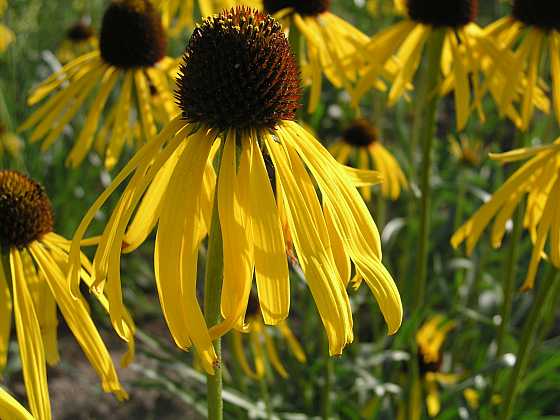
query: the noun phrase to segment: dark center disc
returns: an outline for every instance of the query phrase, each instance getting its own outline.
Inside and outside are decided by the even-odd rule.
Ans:
[[[152,66],[162,59],[165,55],[167,41],[159,14],[148,0],[114,0],[104,13],[100,36],[100,50],[102,58],[107,62],[117,67],[126,69]]]
[[[92,27],[88,24],[82,20],[80,20],[71,26],[67,31],[66,37],[71,41],[76,43],[86,41],[94,36],[94,32]]]
[[[303,16],[316,16],[329,10],[331,0],[264,0],[263,3],[265,11],[270,14],[274,14],[279,11],[286,8],[292,8],[299,14]]]
[[[366,147],[379,140],[378,130],[365,119],[358,119],[345,129],[342,135],[343,141],[355,147]]]
[[[528,25],[534,26],[546,30],[560,30],[560,3],[556,0],[514,0],[512,14],[514,18]]]
[[[463,26],[473,21],[476,17],[478,10],[478,0],[407,0],[407,7],[409,18],[417,22],[437,27],[451,27],[455,28]]]
[[[0,243],[3,250],[13,247],[20,248],[26,247],[31,242],[40,238],[53,230],[53,213],[51,204],[44,190],[40,184],[19,172],[8,170],[0,170]]]
[[[192,123],[202,123],[209,127],[221,130],[273,128],[282,120],[294,120],[301,96],[299,72],[288,42],[279,23],[269,16],[245,7],[238,7],[207,18],[195,29],[187,47],[179,73],[176,96],[184,119]]]

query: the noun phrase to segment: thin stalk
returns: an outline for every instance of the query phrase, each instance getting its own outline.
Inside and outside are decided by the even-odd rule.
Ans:
[[[223,271],[223,248],[222,237],[219,219],[218,207],[217,188],[214,198],[211,223],[209,233],[208,245],[205,276],[204,295],[204,307],[205,317],[208,327],[210,327],[218,323],[220,319],[220,301]],[[215,367],[215,371],[214,375],[207,375],[207,387],[208,419],[213,420],[223,420],[222,383],[221,350],[221,339],[217,338],[213,343],[219,362]],[[221,150],[218,154],[217,165],[217,176],[219,176],[219,170],[221,158]]]
[[[459,228],[463,220],[464,206],[465,202],[466,188],[467,183],[464,180],[466,175],[466,171],[461,167],[457,178],[459,181],[457,187],[458,189],[455,214],[454,218],[453,229],[454,233]],[[465,269],[461,268],[457,268],[455,272],[454,278],[454,282],[455,292],[457,296],[465,276]],[[454,253],[455,258],[460,256],[460,250],[456,249]]]
[[[263,377],[259,379],[259,386],[261,394],[261,396],[263,399],[265,406],[267,417],[267,419],[272,419],[273,417],[272,412],[272,408],[270,399],[270,395],[267,382],[266,381],[266,375],[263,376]]]
[[[500,314],[500,324],[498,328],[498,332],[496,358],[498,358],[504,354],[504,344],[508,329],[511,316],[513,296],[515,291],[516,263],[518,258],[519,244],[522,230],[523,206],[519,206],[513,223],[513,230],[508,249],[507,259],[505,263],[504,290],[504,296]]]
[[[421,188],[419,247],[417,257],[417,261],[414,300],[412,309],[417,312],[424,304],[427,274],[430,221],[431,193],[430,178],[432,163],[432,149],[436,123],[436,112],[439,96],[436,91],[440,80],[440,66],[443,43],[445,33],[444,29],[433,29],[427,44],[427,61],[422,74],[419,87],[419,101],[415,118],[420,120],[417,134],[422,146],[422,162],[420,170],[420,190]]]
[[[322,391],[322,419],[327,420],[331,417],[331,403],[330,398],[333,373],[334,368],[332,360],[329,353],[329,346],[328,341],[326,337],[324,337],[323,342],[324,373],[324,383]]]
[[[500,418],[502,420],[508,420],[511,418],[520,381],[525,372],[530,356],[535,350],[533,345],[537,331],[543,307],[551,289],[554,285],[554,281],[558,272],[556,268],[550,266],[550,270],[541,284],[537,286],[538,288],[528,316],[524,325],[520,345],[515,364],[509,378],[503,407]]]

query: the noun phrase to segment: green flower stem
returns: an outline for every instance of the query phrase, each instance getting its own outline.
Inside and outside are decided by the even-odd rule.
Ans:
[[[322,419],[328,420],[331,416],[331,403],[330,398],[331,388],[333,376],[333,372],[334,368],[332,359],[329,353],[329,347],[328,340],[325,335],[323,342],[324,372],[324,383],[322,391]]]
[[[536,286],[536,294],[532,303],[530,311],[524,325],[519,349],[514,367],[510,375],[506,391],[504,403],[500,418],[502,420],[508,420],[511,418],[520,381],[528,364],[531,354],[535,352],[533,346],[535,339],[544,304],[554,284],[558,271],[555,267],[550,267],[549,271],[542,283]]]
[[[504,296],[500,314],[500,324],[498,328],[497,348],[496,357],[498,358],[504,354],[504,344],[508,329],[511,316],[513,297],[515,290],[516,265],[518,257],[518,249],[522,230],[523,206],[519,206],[513,223],[513,231],[510,240],[507,257],[505,263],[504,269],[505,274],[504,279]]]
[[[272,409],[270,398],[270,393],[268,387],[266,376],[266,375],[259,379],[259,386],[261,394],[261,396],[264,402],[267,416],[267,419],[271,419],[273,418]]]
[[[445,33],[445,29],[433,29],[427,44],[427,61],[424,67],[419,86],[416,118],[418,131],[416,134],[422,146],[422,162],[420,170],[420,187],[421,188],[419,246],[417,258],[414,300],[412,309],[417,312],[424,304],[427,275],[430,222],[431,193],[430,178],[432,163],[431,155],[436,123],[436,111],[439,98],[437,90],[440,79],[440,66],[442,50]]]
[[[205,276],[204,295],[204,307],[205,317],[208,327],[215,325],[220,321],[220,301],[223,272],[223,244],[218,211],[217,188],[214,198],[211,223],[209,234]],[[221,339],[219,338],[213,342],[219,363],[215,367],[215,371],[214,375],[207,375],[207,389],[208,419],[213,420],[223,420],[222,383],[221,350]],[[219,178],[219,169],[221,158],[221,149],[217,161],[217,175]]]

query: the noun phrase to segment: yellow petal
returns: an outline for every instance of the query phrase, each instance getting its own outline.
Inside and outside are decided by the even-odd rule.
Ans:
[[[239,173],[237,173],[236,144],[236,136],[234,131],[230,131],[227,136],[222,155],[220,172],[218,179],[218,210],[223,242],[223,260],[224,268],[221,298],[221,312],[225,322],[221,325],[217,335],[222,335],[239,322],[243,322],[251,288],[254,266],[252,245],[250,241],[249,208],[249,188],[250,158],[249,141],[244,142],[239,162]],[[216,334],[216,329],[211,329],[211,335]]]
[[[290,301],[288,268],[286,250],[278,211],[262,154],[258,147],[253,147],[250,178],[250,193],[251,220],[253,239],[255,271],[259,301],[265,324],[277,324],[288,316]]]
[[[5,269],[3,266],[2,258],[0,258],[0,375],[6,365],[9,345],[12,317],[12,300],[7,280],[5,276]]]
[[[196,289],[198,246],[198,238],[196,234],[195,217],[199,210],[203,175],[212,142],[206,134],[199,131],[186,140],[187,144],[171,178],[165,195],[156,238],[155,268],[159,297],[166,320],[174,339],[179,347],[187,348],[192,340],[205,370],[213,375],[213,367],[217,359],[201,309],[198,302]]]
[[[334,261],[330,247],[327,228],[314,187],[299,158],[295,154],[288,156],[289,150],[285,150],[272,139],[266,138],[267,148],[270,152],[285,199],[286,211],[289,226],[299,261],[317,306],[329,340],[329,347],[331,355],[340,354],[347,343],[353,341],[352,320],[348,297]]]
[[[13,293],[15,321],[25,386],[30,407],[35,418],[51,420],[51,413],[46,371],[46,363],[39,323],[33,304],[32,298],[25,279],[23,265],[20,254],[13,247],[10,251],[10,259]]]
[[[381,262],[381,243],[376,226],[367,207],[356,189],[341,170],[338,164],[316,139],[295,123],[285,121],[285,129],[290,134],[282,137],[285,142],[296,150],[319,185],[324,201],[328,201],[332,206],[332,213],[334,225],[343,241],[345,248],[355,265],[357,270],[364,279],[374,294],[383,314],[388,326],[389,333],[394,334],[398,329],[402,321],[403,310],[399,292],[393,280]]]
[[[64,283],[65,277],[60,268],[49,254],[39,243],[35,242],[30,246],[30,250],[41,271],[44,275],[61,312],[66,322],[90,363],[96,371],[102,382],[102,387],[105,392],[112,392],[120,399],[127,399],[127,394],[122,387],[118,379],[111,357],[100,336],[89,314],[88,308],[81,299],[74,299],[67,290]]]
[[[0,388],[0,418],[8,420],[34,420],[33,417],[26,409],[1,387]]]

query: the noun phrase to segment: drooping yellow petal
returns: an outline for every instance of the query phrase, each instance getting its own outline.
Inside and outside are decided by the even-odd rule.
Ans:
[[[333,254],[334,260],[343,283],[347,286],[350,280],[351,274],[351,261],[344,247],[344,244],[335,227],[332,217],[332,210],[327,202],[323,202],[323,211]]]
[[[6,364],[7,360],[10,337],[12,317],[12,300],[8,283],[5,274],[6,273],[5,269],[9,269],[8,267],[4,268],[2,260],[0,257],[0,376]]]
[[[277,324],[287,317],[290,303],[289,278],[286,251],[279,215],[272,188],[261,151],[258,147],[254,147],[252,152],[251,171],[249,178],[251,217],[251,224],[253,237],[255,272],[260,305],[264,320],[266,324]]]
[[[282,362],[277,350],[273,339],[267,331],[265,327],[261,324],[259,327],[259,331],[264,337],[265,344],[267,353],[271,364],[276,371],[285,379],[289,377],[288,373]]]
[[[242,142],[241,155],[239,159],[239,171],[237,170],[236,145],[236,136],[234,131],[230,131],[226,137],[221,160],[221,166],[218,181],[218,210],[223,242],[223,261],[224,267],[221,297],[221,312],[225,322],[221,324],[219,329],[211,329],[211,335],[222,335],[238,323],[242,324],[248,301],[251,288],[254,266],[249,219],[249,189],[250,159],[251,153],[249,141]]]
[[[164,199],[156,239],[155,264],[156,281],[163,312],[173,337],[180,348],[190,347],[191,340],[196,348],[205,371],[214,374],[213,366],[217,359],[201,309],[198,302],[196,289],[198,246],[198,238],[196,234],[195,217],[199,210],[203,174],[212,144],[205,133],[197,132],[189,138],[169,183]]]
[[[560,49],[560,34],[556,31],[551,31],[549,34],[549,56],[551,68],[550,71],[552,79],[552,85],[553,103],[557,121],[560,121],[560,57],[559,53]]]
[[[281,334],[287,342],[290,349],[296,358],[300,363],[306,363],[306,356],[304,351],[301,345],[289,327],[287,322],[285,321],[278,325],[278,328]]]
[[[22,259],[24,269],[24,273],[33,302],[33,306],[37,315],[40,327],[43,344],[45,352],[46,362],[51,366],[57,364],[60,358],[58,350],[57,333],[57,329],[58,323],[56,309],[56,303],[43,274],[37,271],[31,257],[27,251],[22,251],[20,255]]]
[[[401,45],[396,55],[396,59],[402,64],[402,68],[397,74],[389,93],[388,102],[390,106],[395,104],[397,100],[401,97],[409,83],[410,83],[419,65],[424,45],[430,35],[431,31],[430,27],[419,23],[410,33],[406,39]]]
[[[161,210],[162,200],[164,196],[172,174],[179,158],[183,154],[184,143],[175,151],[158,172],[150,184],[137,210],[133,219],[128,226],[126,232],[123,247],[123,253],[130,253],[139,247],[146,239],[157,223]]]
[[[131,98],[133,79],[133,70],[129,70],[125,72],[123,83],[115,111],[115,120],[113,128],[106,152],[105,161],[106,168],[111,169],[118,161],[128,135],[130,122],[129,121],[129,110]]]
[[[113,67],[109,67],[106,71],[101,80],[101,87],[89,111],[85,121],[86,121],[66,161],[66,164],[75,168],[81,163],[92,146],[94,135],[98,125],[101,114],[109,96],[112,91],[119,76],[119,74]]]
[[[136,168],[152,156],[159,147],[176,133],[185,123],[179,119],[175,119],[154,139],[142,147],[118,174],[108,188],[104,190],[91,207],[83,218],[74,235],[70,252],[70,269],[68,275],[69,286],[71,293],[75,296],[80,296],[79,289],[81,265],[80,248],[81,242],[88,228],[98,211],[109,197]]]
[[[292,152],[293,156],[280,145],[270,138],[266,138],[266,144],[277,171],[279,183],[282,188],[288,223],[300,264],[307,280],[323,322],[329,341],[329,350],[331,355],[340,354],[347,343],[353,341],[352,321],[348,297],[333,258],[326,225],[317,196],[310,178],[298,157]]]
[[[256,371],[252,370],[249,365],[248,361],[246,357],[244,347],[242,341],[243,334],[239,332],[234,330],[232,334],[233,346],[233,351],[237,361],[239,364],[243,372],[251,379],[258,380],[259,378]]]
[[[1,387],[0,388],[0,418],[8,420],[34,420],[33,416],[16,400]]]
[[[364,279],[374,294],[388,326],[389,333],[394,334],[398,329],[402,321],[403,310],[399,292],[392,278],[381,262],[381,243],[378,230],[365,204],[356,189],[341,170],[338,164],[316,139],[295,123],[285,121],[283,126],[289,134],[282,137],[286,144],[294,148],[306,165],[317,182],[322,193],[324,201],[328,201],[332,206],[332,213],[334,225],[343,241],[345,247],[357,270]],[[279,130],[280,136],[284,130]]]
[[[146,78],[143,70],[136,70],[134,73],[134,83],[136,87],[136,94],[138,102],[138,113],[139,111],[145,141],[148,141],[156,135],[157,129],[154,120],[153,113],[150,102],[150,92]]]
[[[521,191],[530,180],[530,176],[542,165],[543,161],[549,158],[551,152],[546,152],[535,157],[520,168],[493,194],[492,198],[481,207],[477,211],[472,217],[455,232],[451,239],[451,243],[453,247],[457,248],[463,241],[467,240],[467,253],[471,253],[481,234],[499,209],[516,191]]]
[[[81,299],[74,299],[66,289],[64,284],[65,276],[59,266],[39,242],[31,243],[30,250],[35,260],[46,279],[51,291],[66,322],[90,363],[96,371],[102,382],[102,387],[105,392],[112,392],[121,400],[127,398],[127,394],[122,387],[118,379],[111,357],[100,336],[89,314],[88,308]]]
[[[528,270],[527,276],[522,287],[523,290],[527,290],[533,287],[539,263],[540,262],[550,227],[556,214],[560,211],[558,197],[560,197],[560,183],[557,179],[549,195],[540,221],[538,226],[536,239],[532,250],[531,259]]]
[[[33,416],[39,419],[50,420],[51,416],[49,393],[47,384],[46,363],[38,318],[34,309],[31,295],[26,282],[22,260],[18,250],[13,247],[10,251],[10,262],[13,292],[15,322],[23,374],[27,396]]]

